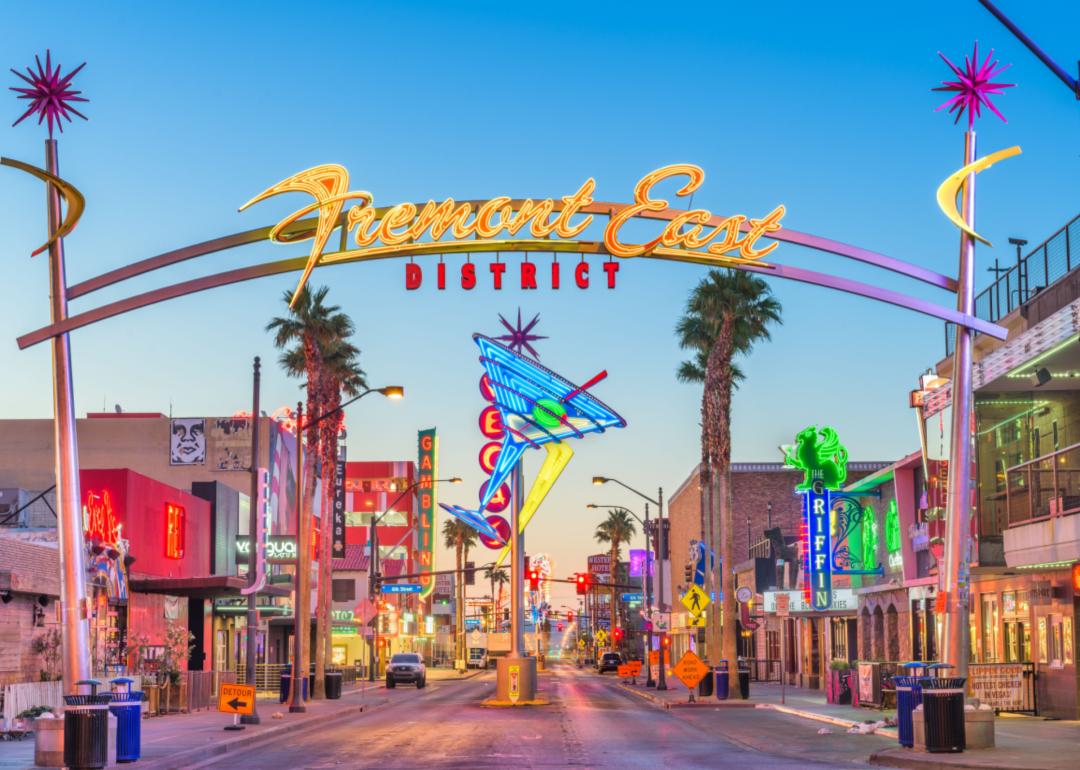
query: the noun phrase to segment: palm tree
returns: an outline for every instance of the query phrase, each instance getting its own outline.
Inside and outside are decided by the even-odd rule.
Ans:
[[[457,574],[458,578],[456,582],[455,645],[455,660],[463,661],[464,639],[465,579],[463,568],[463,554],[467,554],[469,548],[476,545],[476,534],[474,529],[457,518],[445,520],[443,528],[444,547],[455,549]]]
[[[636,533],[636,528],[632,515],[623,508],[609,509],[607,518],[597,525],[594,536],[599,543],[610,543],[611,547],[610,563],[611,593],[611,600],[609,617],[610,623],[610,647],[613,652],[615,648],[614,632],[617,615],[617,589],[614,585],[617,581],[619,558],[619,552],[622,542],[628,542]]]
[[[326,287],[314,290],[306,285],[295,298],[293,292],[284,292],[283,299],[289,311],[286,316],[272,319],[265,330],[274,333],[274,344],[282,353],[280,363],[289,376],[306,377],[307,412],[310,418],[326,413],[323,404],[324,389],[321,385],[324,367],[322,351],[333,344],[350,336],[354,328],[352,321],[338,306],[327,306],[324,301],[328,292]],[[308,666],[311,655],[306,649],[310,633],[310,536],[313,522],[312,509],[315,488],[314,465],[320,447],[319,430],[307,430],[308,451],[302,479],[297,481],[304,489],[302,509],[297,512],[298,553],[297,572],[297,598],[295,610],[295,655],[303,671]]]
[[[704,389],[702,411],[702,433],[703,467],[703,493],[706,485],[715,490],[711,496],[711,520],[713,527],[710,548],[722,556],[714,564],[713,582],[716,587],[722,586],[722,573],[727,572],[729,589],[733,576],[733,534],[730,475],[731,442],[730,421],[732,395],[738,370],[733,365],[734,355],[749,353],[756,342],[770,339],[769,326],[781,323],[781,306],[764,280],[752,274],[732,269],[712,269],[690,294],[684,316],[675,327],[682,347],[704,352]],[[713,639],[722,638],[722,657],[730,661],[737,660],[736,623],[731,621],[737,617],[733,590],[722,590],[722,613],[712,612],[710,623]],[[700,365],[701,357],[696,355],[694,364]],[[720,616],[730,620],[721,626]],[[717,548],[717,535],[721,546]]]
[[[707,544],[706,565],[704,569],[711,572],[715,565],[709,553],[715,553],[712,517],[705,514],[712,509],[713,482],[704,426],[707,418],[707,393],[703,387],[701,411],[702,415],[702,456],[699,475],[699,491],[700,541]],[[705,385],[708,356],[712,349],[711,338],[703,334],[699,320],[683,318],[678,330],[683,332],[680,343],[682,348],[693,347],[696,352],[691,360],[683,361],[677,369],[676,376],[680,382]],[[713,627],[711,623],[707,628],[706,648],[715,660],[716,641],[713,635]],[[732,362],[731,366],[733,387],[737,388],[745,376],[736,363]],[[714,584],[712,590],[716,594],[718,590]]]
[[[488,567],[484,573],[484,578],[489,580],[491,585],[492,603],[492,614],[493,622],[489,631],[497,630],[502,627],[498,622],[498,611],[497,600],[495,590],[495,585],[499,584],[501,594],[501,586],[509,582],[509,576],[504,568],[498,568]]]

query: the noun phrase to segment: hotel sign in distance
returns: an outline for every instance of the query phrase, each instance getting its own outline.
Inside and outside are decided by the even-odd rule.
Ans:
[[[392,256],[522,250],[608,254],[612,261],[603,264],[607,288],[613,288],[620,263],[612,259],[645,256],[714,265],[752,265],[772,267],[759,261],[778,246],[778,241],[758,249],[758,239],[780,229],[785,207],[781,205],[757,220],[739,214],[716,222],[709,210],[690,210],[670,220],[660,235],[642,244],[628,242],[622,228],[629,220],[667,209],[667,201],[654,197],[654,186],[671,177],[688,178],[676,194],[688,197],[702,186],[705,171],[691,164],[674,164],[650,173],[636,184],[633,204],[609,212],[601,244],[577,240],[594,221],[594,215],[581,211],[594,203],[595,181],[590,178],[572,195],[537,201],[498,197],[478,202],[430,201],[422,207],[406,202],[388,208],[376,208],[371,192],[349,189],[349,174],[341,165],[328,164],[300,172],[265,190],[239,209],[287,192],[304,192],[317,200],[285,218],[270,231],[269,239],[282,244],[313,236],[309,230],[299,235],[283,232],[303,216],[318,211],[313,247],[295,293],[302,289],[316,265],[387,258]],[[520,288],[535,289],[545,280],[538,277],[537,265],[526,260],[520,267]],[[460,267],[460,286],[469,291],[478,284],[477,266],[469,260]],[[406,266],[406,289],[419,289],[424,279],[421,266],[410,261]],[[578,288],[589,288],[589,264],[583,261],[573,266],[574,282]],[[494,290],[502,289],[507,264],[497,261],[488,265]],[[323,252],[332,231],[342,226],[341,250],[324,256]],[[547,282],[553,290],[561,287],[560,266],[556,258]],[[447,288],[446,264],[437,264],[436,284],[439,290]],[[356,248],[346,249],[346,233],[352,233]],[[346,212],[345,201],[356,201]]]
[[[434,569],[435,555],[437,495],[438,451],[438,439],[435,428],[418,432],[418,469],[419,475],[418,498],[418,545],[421,598],[427,598],[435,589],[435,577],[430,574]]]

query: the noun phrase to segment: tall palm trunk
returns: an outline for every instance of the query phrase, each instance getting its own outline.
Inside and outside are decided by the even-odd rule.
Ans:
[[[615,631],[617,616],[617,597],[615,584],[618,582],[617,573],[618,562],[619,540],[617,537],[613,537],[610,559],[610,580],[611,578],[609,617],[609,631],[610,651],[615,653],[616,649]]]
[[[707,387],[710,392],[710,438],[713,472],[717,475],[718,485],[717,505],[719,530],[722,549],[722,650],[732,675],[728,681],[737,676],[737,616],[733,567],[734,563],[730,465],[731,450],[730,433],[730,422],[732,387],[731,362],[734,351],[734,319],[725,318],[716,342],[710,354],[707,377]],[[731,690],[732,696],[740,691],[736,687]]]
[[[467,601],[466,595],[467,589],[467,575],[463,571],[461,580],[462,594],[462,637],[463,641],[462,645],[461,660],[466,664],[469,656],[465,630],[466,607]],[[462,567],[466,569],[470,548],[468,540],[462,535],[463,560]]]
[[[465,642],[463,638],[464,632],[464,587],[463,558],[463,537],[460,531],[457,537],[456,554],[457,577],[456,584],[457,603],[455,615],[455,661],[461,661]]]
[[[336,471],[336,443],[338,419],[335,415],[322,421],[316,429],[319,433],[321,455],[322,501],[319,548],[319,576],[317,600],[314,698],[321,699],[325,697],[325,672],[327,667],[332,665],[331,625],[332,583],[332,506],[333,482]],[[325,383],[319,390],[321,415],[333,410],[341,402],[336,383]]]

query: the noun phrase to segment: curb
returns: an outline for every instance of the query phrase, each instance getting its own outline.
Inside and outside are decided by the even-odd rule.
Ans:
[[[912,753],[914,750],[907,749],[902,753],[874,753],[869,756],[869,765],[916,770],[990,770],[1031,770],[1031,766],[1016,766],[1008,765],[942,761],[930,754]]]
[[[619,689],[629,692],[654,702],[668,709],[675,709],[701,707],[726,708],[753,708],[768,709],[811,720],[823,722],[848,729],[861,723],[827,716],[773,704],[757,704],[744,701],[722,701],[698,704],[680,703],[673,703],[665,701],[652,694],[638,690],[616,683]],[[877,735],[898,739],[898,732],[894,729],[882,728],[875,731]],[[915,765],[883,765],[885,766],[926,768],[925,762]],[[940,763],[941,768],[952,768],[957,767],[954,763]],[[1009,767],[1001,770],[1014,770]]]
[[[255,734],[226,741],[210,746],[185,751],[155,760],[138,762],[140,770],[178,770],[230,752],[268,741],[312,727],[319,726],[342,719],[349,716],[372,711],[390,703],[390,698],[382,698],[377,701],[355,705],[331,714],[314,714],[301,720]]]

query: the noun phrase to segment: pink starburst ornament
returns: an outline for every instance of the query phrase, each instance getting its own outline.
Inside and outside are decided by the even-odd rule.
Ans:
[[[61,117],[73,123],[70,112],[88,121],[88,119],[71,106],[69,102],[86,102],[90,100],[77,96],[83,92],[69,89],[72,79],[86,64],[85,62],[67,75],[62,77],[59,63],[54,71],[51,65],[51,55],[47,49],[46,66],[42,68],[40,58],[36,55],[37,73],[27,66],[29,78],[12,69],[11,71],[31,86],[31,88],[12,87],[8,89],[23,94],[16,98],[32,100],[30,107],[13,125],[17,125],[33,113],[39,113],[39,125],[47,120],[50,140],[52,139],[54,119],[63,134]]]
[[[970,59],[965,55],[965,66],[963,72],[939,52],[940,56],[960,80],[956,81],[942,81],[943,87],[931,89],[935,91],[959,92],[955,96],[939,107],[935,111],[949,107],[949,114],[958,110],[954,125],[967,110],[968,130],[972,130],[975,117],[981,117],[981,107],[985,106],[1007,124],[1007,121],[990,101],[988,94],[1002,95],[1002,88],[1015,87],[1015,84],[995,83],[990,80],[1012,65],[1006,65],[998,68],[998,61],[989,64],[993,49],[980,67],[978,63],[977,41]]]

